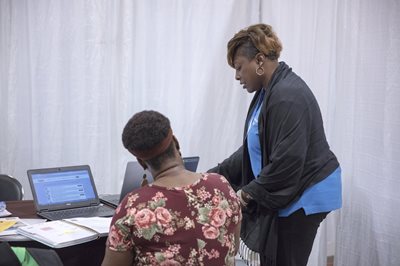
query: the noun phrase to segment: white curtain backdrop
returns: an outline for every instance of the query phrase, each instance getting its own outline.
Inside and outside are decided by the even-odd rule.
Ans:
[[[122,147],[121,136],[122,128],[133,114],[144,109],[154,109],[166,114],[170,119],[175,133],[181,143],[183,155],[197,155],[201,157],[199,170],[206,170],[240,146],[243,125],[250,96],[245,93],[234,79],[234,71],[226,64],[226,43],[236,30],[258,21],[258,1],[253,5],[244,1],[95,1],[1,1],[1,51],[1,79],[0,146],[1,150],[0,171],[17,176],[28,189],[26,169],[66,165],[87,164],[91,166],[99,193],[119,193],[127,161],[134,158]]]
[[[0,172],[13,175],[21,181],[25,189],[27,199],[31,198],[26,169],[67,165],[87,164],[91,166],[99,193],[118,193],[121,188],[126,162],[134,158],[123,148],[120,136],[123,127],[133,113],[145,109],[155,109],[167,115],[180,142],[184,156],[197,155],[201,157],[198,171],[205,171],[226,157],[240,145],[246,111],[251,98],[234,79],[234,71],[226,64],[226,42],[241,28],[260,21],[272,25],[283,42],[282,60],[289,64],[308,84],[318,99],[323,114],[328,141],[341,162],[343,173],[343,209],[331,214],[321,226],[308,265],[326,265],[326,255],[335,254],[335,265],[394,265],[400,265],[400,211],[400,197],[396,190],[400,185],[400,115],[400,2],[395,0],[298,1],[196,0],[76,1],[0,0]]]
[[[340,155],[344,174],[344,207],[340,213],[337,234],[337,257],[338,265],[400,265],[400,194],[397,190],[400,186],[400,25],[400,1],[351,0],[344,3],[338,2],[338,24],[336,58],[336,109],[332,118],[332,144]]]

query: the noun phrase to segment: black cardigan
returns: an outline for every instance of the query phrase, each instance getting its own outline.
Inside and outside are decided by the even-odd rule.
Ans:
[[[277,226],[276,221],[278,210],[283,209],[298,199],[307,188],[329,176],[339,165],[335,155],[331,152],[325,136],[321,113],[317,102],[313,94],[304,81],[291,70],[284,62],[280,62],[271,79],[264,98],[259,117],[259,132],[262,155],[262,169],[259,175],[255,180],[251,168],[247,144],[247,125],[257,101],[260,90],[255,94],[248,111],[244,132],[243,145],[233,154],[216,167],[208,171],[220,173],[225,176],[236,190],[241,189],[249,194],[253,200],[249,206],[243,212],[242,232],[241,237],[248,247],[260,253],[262,261],[265,255],[272,261],[261,265],[273,265],[274,258],[270,258],[276,251],[276,247],[271,246],[275,242]],[[264,234],[269,234],[265,239]]]

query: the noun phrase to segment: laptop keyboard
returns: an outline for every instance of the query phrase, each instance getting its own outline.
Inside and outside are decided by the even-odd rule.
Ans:
[[[99,206],[82,207],[78,208],[61,210],[41,213],[40,214],[45,217],[52,220],[56,220],[72,218],[81,217],[102,217],[113,216],[114,212],[114,210],[109,207],[103,206],[101,205]]]
[[[120,195],[118,194],[106,194],[104,195],[100,195],[99,197],[101,202],[105,204],[109,205],[115,208],[116,207],[117,207],[119,203]]]

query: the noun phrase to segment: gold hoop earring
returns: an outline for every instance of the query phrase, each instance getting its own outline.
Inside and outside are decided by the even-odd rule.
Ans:
[[[263,67],[259,66],[256,70],[256,74],[260,76],[264,74],[264,71]],[[260,74],[259,72],[260,68],[262,72]]]

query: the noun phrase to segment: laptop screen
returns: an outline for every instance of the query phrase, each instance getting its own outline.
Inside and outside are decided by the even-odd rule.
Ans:
[[[195,172],[196,172],[199,161],[199,156],[194,156],[192,157],[183,157],[183,160],[185,168],[190,171]]]
[[[66,167],[47,169],[29,170],[28,173],[33,194],[34,194],[36,205],[43,206],[54,206],[71,205],[90,202],[97,200],[97,193],[94,186],[89,167],[87,166],[79,166],[77,167]]]

